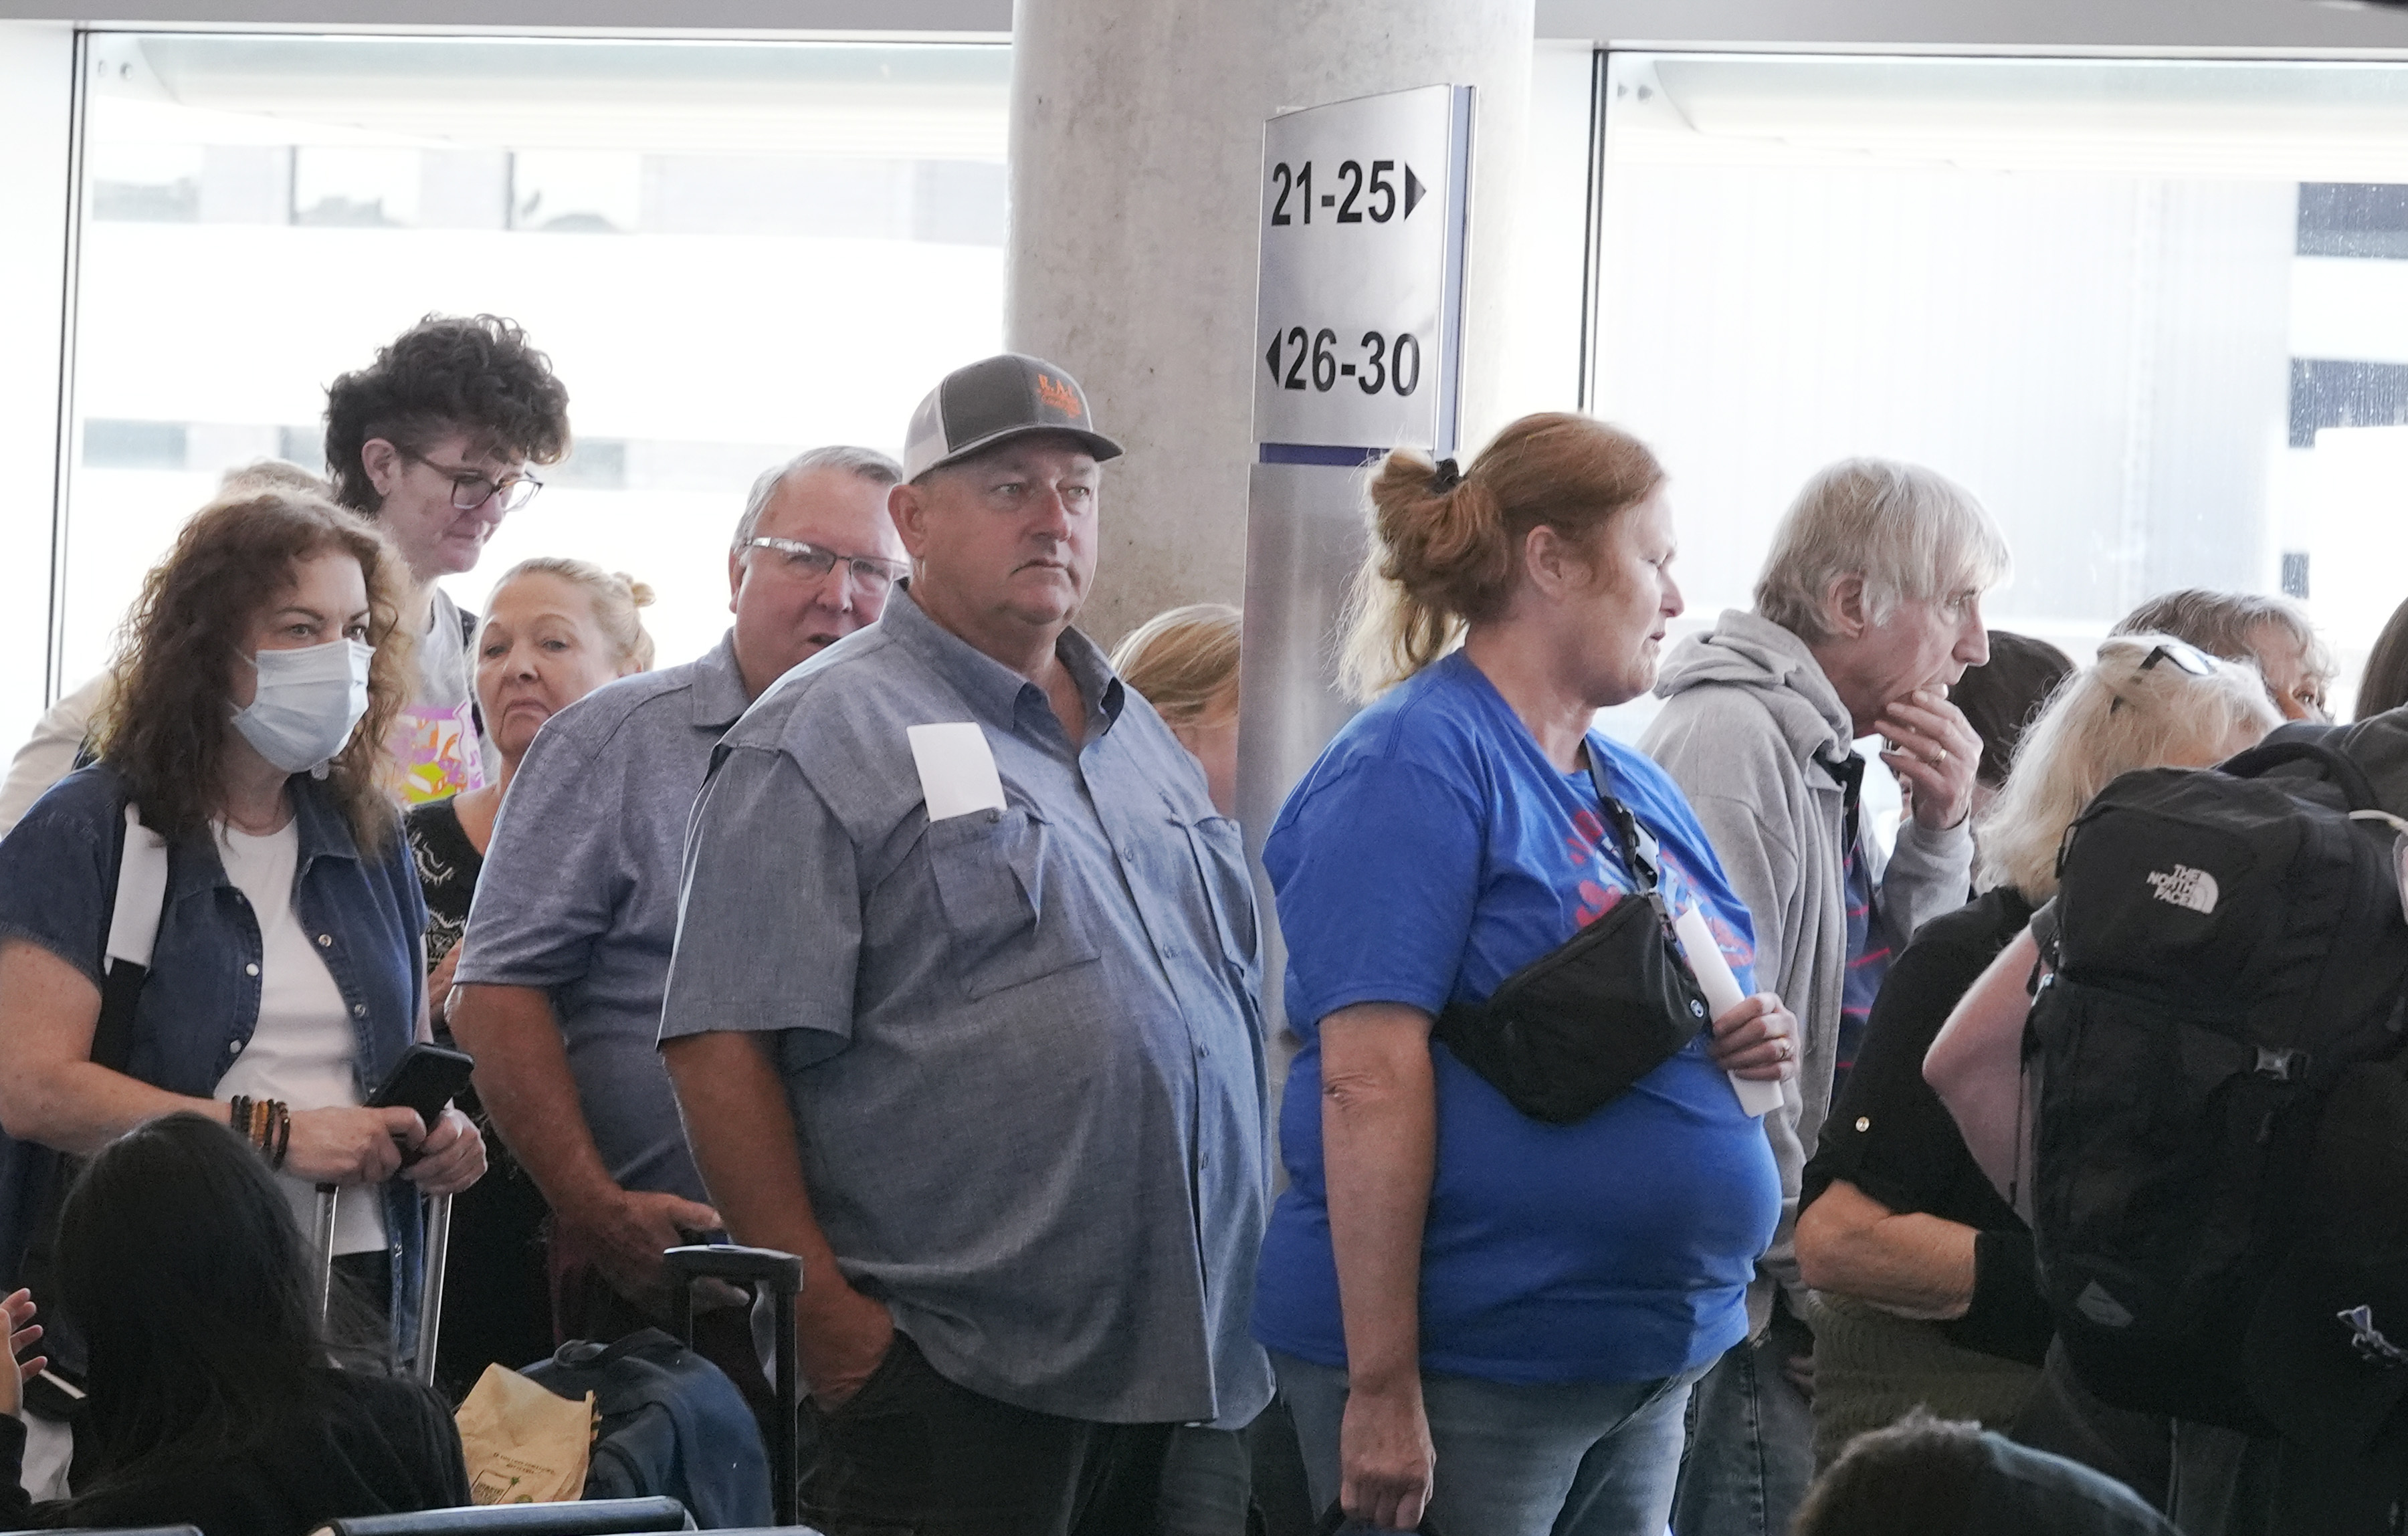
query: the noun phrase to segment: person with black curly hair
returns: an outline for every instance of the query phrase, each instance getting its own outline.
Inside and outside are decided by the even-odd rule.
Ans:
[[[475,616],[463,611],[436,584],[439,577],[473,570],[494,529],[541,489],[530,467],[558,462],[568,451],[567,391],[516,322],[495,316],[429,316],[382,348],[370,366],[339,377],[328,390],[324,446],[328,475],[342,504],[380,524],[400,550],[411,575],[403,617],[419,639],[420,685],[390,740],[412,804],[482,787],[491,778],[473,693]]]

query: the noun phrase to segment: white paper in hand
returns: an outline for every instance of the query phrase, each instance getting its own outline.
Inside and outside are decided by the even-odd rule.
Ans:
[[[1006,802],[993,753],[979,725],[965,721],[910,726],[906,730],[925,802],[927,820],[934,822],[982,810],[1004,808]]]
[[[1682,913],[1675,924],[1675,935],[1708,1003],[1711,1017],[1718,1019],[1744,1000],[1737,980],[1698,908],[1692,906]],[[1757,1117],[1781,1105],[1784,1096],[1779,1081],[1764,1082],[1730,1075],[1729,1080],[1744,1111]]]

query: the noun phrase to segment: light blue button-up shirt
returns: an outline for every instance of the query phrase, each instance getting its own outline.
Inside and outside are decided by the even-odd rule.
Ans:
[[[1269,1398],[1268,1361],[1246,1330],[1268,1185],[1257,923],[1237,828],[1211,806],[1198,765],[1083,634],[1067,631],[1056,648],[1087,706],[1086,741],[1073,749],[1041,689],[941,629],[899,590],[880,621],[790,672],[727,733],[688,840],[681,920],[662,1029],[664,1039],[719,1030],[775,1033],[814,1209],[851,1283],[883,1301],[941,1374],[972,1390],[1028,1409],[1093,1421],[1245,1423]],[[978,724],[999,771],[1005,805],[929,822],[907,729],[962,720]]]
[[[731,633],[696,661],[619,679],[573,703],[546,722],[527,750],[505,797],[480,873],[454,982],[537,987],[551,997],[587,1126],[610,1177],[624,1188],[704,1200],[667,1074],[657,1054],[658,1024],[677,920],[677,877],[686,828],[720,736],[748,707]]]

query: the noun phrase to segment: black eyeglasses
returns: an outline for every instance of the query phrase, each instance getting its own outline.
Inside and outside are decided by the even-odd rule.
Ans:
[[[2214,664],[2202,653],[2185,643],[2174,641],[2161,644],[2153,648],[2139,666],[2137,672],[2145,673],[2161,661],[2168,661],[2193,676],[2205,677],[2213,676],[2215,670]]]
[[[404,455],[450,477],[452,483],[452,506],[458,511],[474,511],[496,496],[500,497],[499,509],[504,515],[523,508],[542,488],[542,482],[531,475],[523,473],[499,481],[477,472],[452,468],[436,462],[413,451],[403,448]]]
[[[803,541],[769,536],[756,536],[747,541],[746,547],[770,549],[781,556],[782,567],[791,575],[812,579],[824,578],[840,561],[865,590],[882,592],[910,574],[908,567],[881,558],[864,555],[844,555]]]

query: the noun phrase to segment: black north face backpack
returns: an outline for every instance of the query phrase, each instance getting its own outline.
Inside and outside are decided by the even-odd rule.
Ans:
[[[2398,1053],[2408,990],[2408,943],[2393,847],[2400,833],[2358,766],[2318,741],[2290,740],[2256,748],[2214,771],[2147,770],[2115,779],[2070,828],[2062,852],[2051,967],[2028,1018],[2024,1059],[2040,1069],[2032,1223],[2044,1290],[2076,1373],[2100,1397],[2121,1406],[2267,1432],[2243,1379],[2243,1344],[2270,1277],[2297,1236],[2319,1115],[2328,1092],[2351,1065]],[[2297,762],[2321,771],[2260,776]]]

